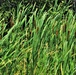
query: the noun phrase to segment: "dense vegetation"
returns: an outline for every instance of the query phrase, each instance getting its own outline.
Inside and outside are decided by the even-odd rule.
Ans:
[[[51,0],[53,1],[47,0],[49,3],[47,7],[46,1],[42,3],[43,2],[39,3],[43,5],[41,6],[36,3],[32,3],[25,1],[25,3],[22,2],[18,3],[14,8],[12,5],[12,9],[10,6],[8,10],[6,8],[9,6],[5,7],[4,5],[5,3],[2,4],[0,8],[1,9],[0,16],[0,75],[76,75],[76,15],[75,15],[73,10],[72,9],[68,9],[72,6],[70,5],[65,4],[65,1],[63,1],[58,4],[57,3],[58,0]],[[53,3],[53,4],[51,3],[52,1]],[[42,0],[38,0],[40,1]],[[8,5],[7,3],[6,5]]]

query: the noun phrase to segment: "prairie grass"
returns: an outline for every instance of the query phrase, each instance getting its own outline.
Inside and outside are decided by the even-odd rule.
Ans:
[[[4,22],[4,18],[3,17],[0,21],[0,37],[1,35],[0,42],[0,75],[76,75],[76,35],[75,37],[76,29],[76,17],[73,13],[73,11],[69,9],[69,6],[63,6],[63,4],[60,4],[57,8],[53,7],[51,7],[48,11],[44,10],[46,6],[45,4],[42,9],[35,8],[35,5],[33,6],[28,5],[24,6],[20,4],[19,3],[17,10],[13,9],[11,10],[14,22],[14,26],[12,27],[8,30],[6,28],[7,24]],[[4,37],[3,35],[6,30],[7,33]],[[4,14],[6,15],[5,17],[10,14]],[[0,13],[0,17],[2,14],[3,13]],[[66,11],[66,15],[65,13]]]

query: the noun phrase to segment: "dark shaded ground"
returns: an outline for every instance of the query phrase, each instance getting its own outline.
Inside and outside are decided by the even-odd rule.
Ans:
[[[52,0],[50,1],[50,0],[46,1],[46,0],[14,0],[13,2],[12,0],[0,0],[0,7],[1,5],[4,4],[4,7],[7,7],[7,8],[17,7],[17,5],[18,3],[22,2],[23,4],[25,4],[25,5],[29,3],[29,4],[33,4],[34,5],[34,3],[36,3],[36,6],[38,8],[42,7],[46,3],[46,9],[49,9],[50,6],[50,4],[54,5],[56,1],[55,0]],[[70,5],[71,4],[72,5],[72,8],[76,12],[76,0],[65,0],[65,3],[66,5]],[[61,3],[62,1],[64,1],[64,0],[58,0],[57,4],[59,5],[59,3]]]

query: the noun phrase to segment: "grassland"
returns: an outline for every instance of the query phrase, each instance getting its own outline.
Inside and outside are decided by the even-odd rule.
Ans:
[[[52,6],[51,6],[49,10],[46,11],[45,9],[46,5],[44,5],[42,9],[35,8],[35,5],[33,6],[28,5],[24,6],[20,4],[19,3],[17,10],[13,9],[12,9],[9,11],[4,13],[0,13],[0,38],[1,36],[0,41],[0,75],[76,75],[76,15],[74,15],[72,10],[69,9],[69,6],[63,6],[63,4],[61,4],[56,8]],[[12,16],[14,24],[10,29],[6,29],[7,24],[5,21],[5,20],[11,11],[12,12]],[[7,32],[7,33],[5,36],[4,33]],[[4,15],[3,17],[1,16]]]

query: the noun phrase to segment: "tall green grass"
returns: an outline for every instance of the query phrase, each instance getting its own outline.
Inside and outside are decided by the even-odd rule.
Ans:
[[[19,5],[16,12],[16,10],[12,10],[13,12],[14,25],[11,29],[7,31],[7,35],[1,37],[3,38],[0,41],[0,75],[75,75],[76,73],[76,46],[75,48],[76,40],[75,34],[76,28],[76,22],[75,15],[73,15],[73,11],[68,8],[68,5],[67,7],[63,6],[61,8],[60,4],[57,9],[53,9],[56,7],[52,7],[47,11],[44,10],[46,6],[44,5],[45,6],[41,9],[35,9],[35,4],[34,6],[30,6],[28,5],[24,6],[20,4]],[[1,22],[3,21],[1,19],[0,24],[0,30],[1,30],[0,34],[2,35],[6,29],[6,24]],[[4,25],[4,27],[2,30],[2,26]],[[64,13],[67,11],[67,12],[65,15]],[[24,28],[22,28],[23,26],[24,24]],[[70,31],[70,35],[69,33]]]

